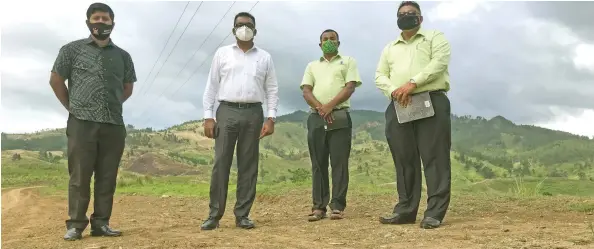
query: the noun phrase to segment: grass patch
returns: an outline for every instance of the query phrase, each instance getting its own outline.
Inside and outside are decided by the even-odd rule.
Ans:
[[[22,158],[24,159],[13,161],[7,157],[2,157],[2,188],[26,187],[33,186],[43,186],[56,187],[68,180],[68,170],[64,160],[57,163],[52,163],[27,156]]]
[[[480,198],[507,198],[511,201],[524,200],[537,200],[549,195],[588,197],[594,196],[594,182],[586,180],[576,180],[553,178],[540,179],[536,178],[520,178],[516,179],[493,179],[473,183],[462,179],[453,181],[452,185],[453,198],[468,196]],[[68,184],[68,173],[66,161],[62,160],[57,163],[52,163],[37,159],[37,153],[23,153],[21,160],[11,160],[9,153],[3,153],[2,176],[2,188],[37,186],[46,186],[42,192],[65,194]],[[121,171],[118,177],[117,194],[128,194],[154,196],[183,196],[208,197],[210,177],[206,175],[192,176],[162,177],[154,177]],[[264,165],[264,169],[270,169],[271,173],[258,181],[258,194],[269,195],[285,195],[290,192],[295,191],[299,194],[309,195],[311,191],[311,178],[297,177],[289,173],[288,169],[297,169],[295,166],[283,164],[282,160],[276,158]],[[370,167],[369,174],[352,169],[349,190],[349,195],[363,196],[396,196],[396,187],[393,181],[393,172],[381,171]],[[594,212],[594,202],[572,202],[565,206],[567,210],[583,212]],[[235,196],[236,186],[236,172],[233,171],[230,178],[229,189],[229,197]],[[284,172],[271,170],[280,167],[274,161],[286,167]]]
[[[580,203],[573,203],[569,205],[570,210],[575,211],[583,212],[586,213],[590,213],[594,212],[594,202],[589,202],[591,203],[586,202],[582,202]]]
[[[543,184],[546,179],[546,178],[539,181],[534,184],[526,184],[521,176],[518,178],[514,178],[515,185],[512,189],[512,193],[516,196],[521,197],[529,197],[543,195],[550,195],[542,192],[542,188]]]

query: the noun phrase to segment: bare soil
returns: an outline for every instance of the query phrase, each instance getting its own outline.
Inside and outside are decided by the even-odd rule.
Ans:
[[[205,173],[205,169],[196,167],[192,167],[176,162],[172,160],[168,160],[154,155],[151,153],[147,153],[134,160],[130,166],[125,168],[128,171],[138,173],[145,175],[156,176],[169,176],[192,175],[200,175]]]
[[[294,191],[284,196],[269,196],[259,195],[251,213],[258,228],[251,230],[244,230],[234,227],[232,207],[235,201],[231,198],[220,228],[214,231],[201,231],[199,227],[208,210],[208,200],[203,198],[176,197],[116,196],[111,226],[123,230],[124,236],[116,238],[90,238],[86,229],[83,240],[71,242],[63,241],[67,208],[66,197],[38,195],[38,188],[2,189],[2,248],[44,248],[246,248],[452,248],[594,248],[594,234],[588,226],[594,217],[583,212],[567,211],[568,202],[577,200],[553,197],[529,202],[493,199],[487,203],[485,198],[459,197],[453,200],[450,211],[443,226],[434,230],[423,230],[416,225],[380,225],[377,216],[389,212],[395,200],[393,196],[373,196],[351,195],[345,219],[336,221],[327,219],[314,223],[306,222],[310,201],[308,191]],[[580,200],[580,202],[592,202],[592,200]]]

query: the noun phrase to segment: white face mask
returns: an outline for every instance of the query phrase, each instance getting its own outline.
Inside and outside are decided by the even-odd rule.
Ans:
[[[254,33],[252,29],[251,29],[246,26],[241,26],[240,28],[236,29],[235,34],[235,35],[239,40],[244,41],[249,41],[254,37]]]

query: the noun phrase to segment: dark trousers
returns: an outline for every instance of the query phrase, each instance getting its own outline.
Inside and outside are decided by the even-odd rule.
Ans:
[[[125,145],[126,131],[125,126],[87,121],[78,119],[71,115],[68,119],[66,132],[68,140],[68,169],[70,174],[68,193],[68,212],[69,218],[66,222],[67,228],[76,228],[85,229],[89,223],[89,219],[86,214],[90,200],[90,186],[91,178],[94,172],[94,211],[90,219],[91,226],[99,226],[108,224],[111,216],[118,169]]]
[[[345,211],[346,205],[346,199],[349,181],[349,171],[348,167],[351,148],[352,128],[352,122],[349,114],[348,116],[349,128],[325,131],[325,122],[321,116],[315,112],[309,115],[307,122],[308,134],[308,144],[312,167],[312,193],[313,205],[312,210],[321,210],[326,212],[329,201],[331,210]],[[329,159],[330,159],[332,170],[332,198],[330,201],[329,180]]]
[[[427,188],[427,209],[424,214],[425,217],[431,217],[442,221],[445,216],[450,202],[451,178],[451,163],[450,159],[451,135],[450,101],[444,92],[432,92],[430,96],[435,110],[435,116],[402,124],[398,122],[393,105],[389,104],[385,112],[386,124],[386,135],[396,169],[397,190],[400,202],[394,207],[394,212],[409,216],[416,217],[420,202],[422,181],[421,164],[422,159]]]
[[[232,164],[235,147],[237,146],[237,164],[238,174],[236,195],[237,199],[235,204],[234,213],[237,218],[244,217],[248,217],[255,198],[258,172],[259,154],[259,137],[264,121],[263,111],[261,105],[256,105],[242,108],[221,103],[216,112],[215,141],[215,153],[214,166],[212,171],[210,187],[210,211],[209,216],[219,220],[225,212],[228,188],[229,176]]]

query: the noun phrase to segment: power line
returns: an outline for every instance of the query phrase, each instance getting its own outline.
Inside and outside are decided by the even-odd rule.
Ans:
[[[186,83],[190,81],[190,80],[198,71],[204,64],[207,60],[206,59],[206,57],[201,64],[197,67],[183,84],[174,91],[171,97],[175,96],[175,95]],[[233,32],[229,32],[229,34],[219,43],[215,49],[210,55],[213,55],[216,51],[224,42],[232,33]],[[260,1],[257,1],[248,12],[251,12],[259,2]],[[148,120],[145,122],[143,123],[147,123],[151,120],[152,116],[150,116]]]
[[[179,17],[167,40],[167,41],[160,53],[157,59],[153,65],[151,69],[145,79],[145,82],[147,82],[150,77],[151,74],[166,48],[169,43],[174,32],[177,28],[181,19],[190,3],[190,1],[188,1],[182,12]],[[139,90],[144,90],[144,88],[147,87],[143,84],[142,84]]]
[[[178,73],[175,77],[177,77],[185,68],[195,55],[205,43],[206,41],[212,34],[223,20],[226,15],[228,14],[235,2],[233,2],[229,7],[227,11],[219,21],[217,24],[210,33],[205,39],[203,43],[200,46],[194,53],[190,59],[186,63],[182,69]],[[174,91],[172,96],[174,96],[193,76],[202,66],[206,62],[207,56],[202,62],[193,72],[187,80],[179,87]],[[229,34],[219,43],[215,49],[210,55],[214,54],[216,51],[232,33],[230,31]],[[152,103],[158,102],[165,92],[163,90],[155,102]],[[254,8],[259,2],[258,0],[252,7],[248,12],[251,12]],[[148,107],[138,116],[142,117],[145,112],[149,109]],[[147,122],[151,120],[150,116],[149,119],[145,122]],[[170,82],[173,83],[174,81]]]
[[[148,90],[152,84],[157,78],[161,71],[164,66],[175,49],[177,45],[185,33],[187,29],[198,12],[201,7],[203,3],[203,1],[202,1],[195,11],[191,18],[188,22],[181,34],[174,45],[172,49],[168,55],[163,63],[163,64],[157,72],[156,75],[151,82],[150,84],[149,82],[147,89],[144,93],[145,96],[148,92]]]

